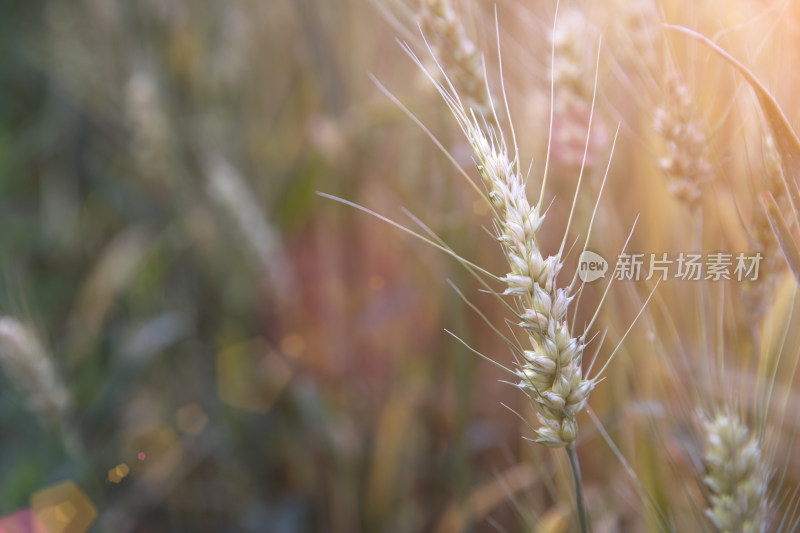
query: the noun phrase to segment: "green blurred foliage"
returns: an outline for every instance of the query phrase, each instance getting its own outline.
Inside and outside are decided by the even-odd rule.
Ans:
[[[367,79],[367,54],[350,41],[377,35],[371,25],[387,26],[377,11],[363,12],[359,2],[114,2],[89,0],[75,3],[10,2],[0,25],[0,209],[3,312],[33,326],[73,396],[70,416],[52,428],[38,422],[11,381],[3,387],[0,415],[4,453],[0,461],[0,514],[28,507],[31,494],[64,479],[75,479],[98,509],[97,531],[408,531],[431,526],[452,495],[469,487],[467,408],[459,406],[456,439],[452,441],[449,407],[435,407],[448,393],[452,363],[460,377],[459,403],[470,402],[471,359],[458,349],[453,363],[429,360],[427,353],[454,351],[437,333],[446,322],[436,302],[422,296],[432,267],[440,273],[439,259],[413,260],[362,218],[317,199],[318,188],[357,198],[364,179],[393,172],[378,150],[372,117],[357,99],[378,94]],[[220,400],[220,354],[228,347],[258,339],[250,360],[253,383],[236,383],[259,397],[255,413]],[[175,414],[186,404],[199,404],[210,420],[199,436],[180,431]],[[131,472],[117,484],[108,481],[107,472],[124,462]],[[390,194],[412,195],[402,182]],[[457,302],[450,303],[456,317],[464,313]]]

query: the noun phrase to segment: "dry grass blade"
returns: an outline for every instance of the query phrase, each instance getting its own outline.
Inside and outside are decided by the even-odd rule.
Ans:
[[[765,193],[760,197],[773,232],[792,272],[797,282],[800,283],[800,252],[796,243],[789,231],[786,222],[781,214],[773,197]]]

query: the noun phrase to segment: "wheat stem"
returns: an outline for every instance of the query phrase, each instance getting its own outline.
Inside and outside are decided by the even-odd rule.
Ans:
[[[579,462],[579,460],[573,443],[565,447],[568,456],[574,484],[576,502],[578,519],[581,533],[589,533],[590,531],[588,519],[583,492],[583,488]]]

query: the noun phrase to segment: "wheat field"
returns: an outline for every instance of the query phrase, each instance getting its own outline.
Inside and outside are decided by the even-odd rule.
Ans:
[[[270,0],[188,1],[9,2],[0,25],[0,280],[0,532],[333,532],[791,532],[800,530],[798,287],[800,280],[800,119],[796,103],[800,42],[800,6],[791,0],[692,3],[680,0]]]

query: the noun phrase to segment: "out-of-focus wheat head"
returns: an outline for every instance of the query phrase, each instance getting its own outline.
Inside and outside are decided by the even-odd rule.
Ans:
[[[435,56],[445,69],[450,80],[459,91],[462,98],[478,110],[489,113],[490,104],[484,82],[482,59],[478,49],[468,34],[461,17],[456,10],[452,0],[420,0],[419,25]]]
[[[670,179],[669,190],[679,201],[693,208],[696,207],[701,197],[701,186],[712,178],[712,167],[709,157],[709,142],[701,121],[697,116],[697,110],[688,86],[683,83],[677,73],[672,71],[667,78],[664,104],[655,111],[654,128],[665,142],[667,154],[659,160],[659,167]]]
[[[55,426],[65,419],[70,405],[69,393],[57,373],[54,364],[42,343],[32,329],[14,318],[8,317],[0,317],[0,362],[7,376],[25,397],[30,409],[45,425]]]
[[[549,72],[552,94],[553,123],[552,130],[551,157],[567,172],[577,172],[582,167],[591,169],[605,151],[608,138],[607,130],[602,118],[598,116],[594,107],[595,77],[595,48],[599,39],[597,30],[584,11],[576,6],[570,6],[557,14],[556,22],[549,34],[548,44],[552,54],[552,67]],[[589,122],[594,123],[589,145],[585,151]]]
[[[551,80],[557,89],[554,93],[553,107],[556,113],[568,111],[591,102],[593,90],[593,77],[586,74],[593,71],[594,63],[591,51],[594,43],[592,37],[592,27],[585,14],[577,7],[571,6],[559,14],[550,36],[550,44],[553,50],[554,61],[551,73]]]
[[[758,440],[737,415],[718,410],[710,419],[704,421],[705,439],[704,463],[706,470],[704,482],[710,493],[710,508],[705,511],[707,515],[719,531],[727,533],[761,533],[767,530],[767,487],[769,475],[762,452],[762,447]]]
[[[752,221],[748,230],[748,241],[749,249],[762,255],[757,279],[748,280],[738,285],[743,301],[743,307],[749,320],[758,321],[771,310],[775,288],[785,270],[785,263],[765,212],[760,205],[756,204]],[[790,209],[789,201],[785,191],[780,160],[772,136],[768,135],[764,138],[763,149],[763,190],[770,193],[782,210]]]
[[[602,10],[605,15],[612,18],[610,25],[611,32],[619,42],[615,48],[615,54],[621,62],[631,64],[636,68],[652,69],[657,64],[661,31],[660,26],[660,18],[656,4],[653,0],[613,0]]]

